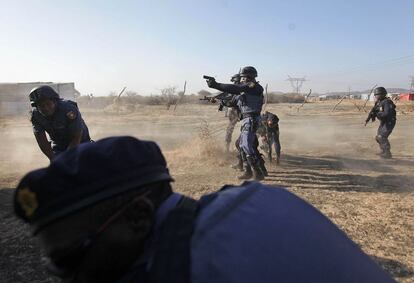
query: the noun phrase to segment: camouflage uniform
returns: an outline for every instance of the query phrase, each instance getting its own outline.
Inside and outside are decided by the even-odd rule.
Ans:
[[[232,135],[234,131],[235,126],[239,120],[239,117],[238,112],[236,108],[231,108],[230,107],[228,116],[229,120],[229,123],[226,130],[225,143],[226,141],[226,150],[229,151],[230,143],[231,143]]]
[[[377,131],[376,140],[381,150],[381,156],[385,158],[392,158],[391,151],[391,146],[389,142],[388,138],[392,132],[396,124],[396,113],[395,109],[396,107],[392,100],[387,98],[380,101],[378,106],[379,110],[377,114],[377,119],[381,121]]]
[[[259,131],[258,129],[258,133],[262,138],[263,142],[264,142],[262,147],[268,154],[269,161],[273,160],[272,159],[272,146],[274,146],[276,154],[276,160],[279,164],[281,148],[279,137],[279,126],[278,124],[279,120],[278,116],[272,113],[266,111],[262,116],[262,121],[261,126]]]

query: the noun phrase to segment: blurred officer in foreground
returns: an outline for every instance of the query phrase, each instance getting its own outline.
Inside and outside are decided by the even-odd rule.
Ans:
[[[239,145],[245,156],[247,161],[245,173],[238,178],[243,179],[249,179],[253,177],[256,180],[263,180],[264,178],[263,170],[261,170],[260,156],[256,153],[259,153],[255,147],[256,132],[260,122],[260,113],[262,109],[263,101],[263,87],[256,81],[257,71],[253,66],[246,66],[240,72],[240,84],[224,84],[216,82],[213,77],[209,77],[207,83],[209,87],[228,93],[235,95],[228,106],[238,108],[241,115],[241,132]]]
[[[87,127],[80,113],[76,102],[61,99],[56,91],[52,87],[44,85],[35,88],[30,92],[29,97],[32,107],[31,116],[31,120],[35,137],[41,151],[51,160],[58,154],[81,143],[90,141],[89,132]],[[46,132],[49,136],[51,142],[47,141]]]
[[[387,90],[383,87],[378,87],[374,90],[374,94],[376,102],[375,106],[376,108],[374,120],[377,118],[380,122],[375,139],[379,145],[381,151],[379,155],[383,158],[387,159],[392,158],[391,150],[391,146],[388,138],[392,132],[396,124],[396,107],[392,100],[387,97]]]
[[[115,137],[103,139],[95,143],[86,143],[60,154],[48,167],[30,172],[21,180],[15,193],[14,204],[16,214],[31,226],[33,234],[38,238],[48,258],[47,266],[50,272],[70,282],[135,282],[214,282],[218,283],[239,282],[392,282],[391,278],[340,230],[316,209],[285,189],[263,185],[256,182],[246,182],[240,186],[225,186],[220,191],[204,196],[198,201],[173,192],[170,183],[173,179],[170,175],[164,158],[158,146],[151,141],[141,141],[131,137]]]

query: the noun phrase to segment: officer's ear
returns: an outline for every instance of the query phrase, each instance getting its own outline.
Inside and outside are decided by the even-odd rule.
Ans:
[[[134,201],[129,206],[126,210],[124,214],[129,227],[134,233],[136,233],[139,238],[143,238],[148,235],[151,230],[154,220],[154,205],[152,201],[145,197]]]

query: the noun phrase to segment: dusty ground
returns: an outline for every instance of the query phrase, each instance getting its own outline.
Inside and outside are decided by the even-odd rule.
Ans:
[[[414,138],[414,113],[399,113],[397,126],[391,137],[394,160],[379,160],[375,154],[378,150],[374,137],[377,124],[363,125],[366,113],[360,112],[349,102],[344,102],[332,113],[333,102],[320,102],[305,105],[298,113],[295,105],[283,104],[269,105],[268,110],[279,115],[283,158],[280,166],[269,166],[270,175],[264,183],[286,187],[318,208],[342,229],[370,255],[400,282],[414,282],[414,149],[412,142]],[[144,139],[156,140],[162,147],[176,181],[174,187],[179,191],[195,197],[216,190],[226,183],[238,184],[237,173],[229,167],[233,156],[224,154],[221,143],[227,121],[213,106],[180,105],[176,111],[167,111],[161,107],[151,106],[141,107],[131,114],[116,115],[102,110],[82,109],[94,139],[115,135],[131,135]],[[27,236],[27,229],[13,218],[11,203],[12,189],[26,171],[47,165],[47,161],[37,149],[27,117],[0,118],[0,132],[2,139],[0,154],[0,213],[0,282],[55,282],[43,272],[36,243]],[[214,141],[197,138],[201,128],[206,129],[204,121],[208,121],[208,128]],[[214,150],[219,144],[221,149]]]

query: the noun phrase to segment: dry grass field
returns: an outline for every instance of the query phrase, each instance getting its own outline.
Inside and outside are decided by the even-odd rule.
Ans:
[[[399,113],[396,127],[390,139],[394,158],[390,160],[381,160],[374,154],[379,150],[374,138],[378,122],[364,127],[366,113],[360,112],[348,101],[344,101],[334,112],[330,112],[335,102],[321,102],[305,104],[298,113],[296,104],[268,104],[268,110],[279,115],[282,147],[282,158],[280,166],[268,165],[270,175],[264,183],[285,187],[318,208],[353,239],[360,247],[380,264],[399,282],[414,282],[414,146],[414,112]],[[134,112],[116,114],[110,111],[81,108],[94,140],[113,135],[130,135],[143,139],[155,140],[162,147],[175,180],[174,187],[177,191],[196,197],[216,190],[225,184],[238,184],[237,172],[228,166],[234,162],[234,154],[225,154],[224,149],[224,130],[228,121],[222,112],[217,112],[216,106],[191,105],[179,105],[176,111],[166,109],[161,106],[141,106]],[[9,118],[0,118],[1,147],[0,152],[0,266],[0,282],[56,282],[53,278],[47,278],[39,261],[39,254],[36,243],[27,236],[27,228],[13,218],[11,202],[12,191],[24,173],[32,169],[47,165],[47,160],[39,151],[32,134],[28,117]],[[200,131],[209,135],[200,137]],[[234,139],[238,131],[236,126]]]

